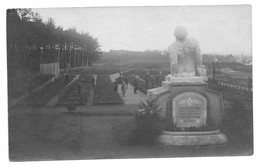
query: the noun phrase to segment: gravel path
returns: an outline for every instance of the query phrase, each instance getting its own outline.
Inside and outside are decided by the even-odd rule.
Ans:
[[[146,95],[140,91],[138,89],[136,94],[134,94],[134,88],[129,82],[127,89],[126,88],[126,93],[124,97],[123,96],[121,90],[121,85],[118,86],[118,91],[124,102],[124,104],[138,104],[142,101],[145,101],[146,99]],[[120,77],[119,76],[119,73],[115,73],[115,74],[110,75],[110,78],[112,82],[114,82],[116,78]]]

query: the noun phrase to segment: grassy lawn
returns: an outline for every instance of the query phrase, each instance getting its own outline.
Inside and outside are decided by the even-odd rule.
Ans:
[[[81,115],[80,120],[81,127],[79,137],[79,146],[75,148],[63,143],[63,137],[69,128],[65,126],[73,121],[78,121],[78,114],[70,115],[65,118],[65,114],[42,114],[32,113],[30,114],[18,114],[9,118],[9,143],[10,159],[13,161],[46,160],[86,159],[107,159],[130,158],[161,158],[180,157],[219,156],[248,155],[252,154],[252,134],[244,129],[240,131],[231,129],[232,126],[227,126],[230,128],[223,128],[223,132],[228,136],[228,144],[222,146],[200,147],[169,147],[137,145],[130,145],[126,143],[129,139],[129,135],[131,135],[132,130],[136,128],[136,122],[133,116],[87,116]],[[51,137],[49,132],[55,132]]]
[[[48,131],[52,129],[53,123],[59,116],[59,114],[35,114],[29,113],[31,114],[18,114],[9,118],[9,154],[10,160],[14,161],[21,160],[29,160],[33,157],[40,158],[44,160],[51,156],[44,156],[42,153],[52,148],[56,148],[60,145],[50,142],[47,138]]]

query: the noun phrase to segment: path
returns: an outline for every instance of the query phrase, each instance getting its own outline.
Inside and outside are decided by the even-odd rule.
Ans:
[[[124,97],[122,95],[121,89],[121,85],[119,85],[118,90],[119,93],[124,102],[124,104],[138,104],[142,101],[145,101],[146,99],[146,95],[140,91],[138,89],[136,94],[134,94],[134,88],[129,82],[128,87],[126,90],[126,93]],[[114,82],[116,78],[120,77],[119,76],[119,73],[115,73],[115,74],[110,75],[111,82]]]

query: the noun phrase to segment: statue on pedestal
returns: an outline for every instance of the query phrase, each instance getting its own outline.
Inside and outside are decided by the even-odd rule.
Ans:
[[[199,44],[196,39],[192,38],[188,38],[188,33],[185,27],[183,26],[177,26],[175,30],[174,34],[176,38],[176,41],[169,46],[167,52],[170,58],[170,66],[171,72],[170,76],[173,77],[186,77],[201,76],[205,76],[205,68],[202,64],[202,59],[201,52],[199,46]]]

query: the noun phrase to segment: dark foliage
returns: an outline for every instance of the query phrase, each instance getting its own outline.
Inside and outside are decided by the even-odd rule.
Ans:
[[[244,102],[243,98],[239,97],[233,95],[232,97],[233,99],[231,108],[227,109],[226,108],[225,114],[223,118],[223,122],[224,126],[228,128],[230,131],[234,132],[238,132],[251,127],[252,125],[252,116],[250,112],[246,111],[245,104],[245,100]]]
[[[43,22],[41,16],[30,9],[7,9],[7,48],[8,68],[15,68],[19,67],[23,68],[28,67],[34,70],[39,70],[39,64],[44,63],[59,62],[61,68],[65,68],[69,62],[71,66],[93,65],[91,64],[100,57],[101,52],[97,40],[87,33],[79,33],[75,28],[71,28],[67,30],[63,30],[63,28],[55,25],[55,21],[50,17],[47,22]]]
[[[135,115],[137,123],[137,127],[135,131],[134,132],[135,137],[133,142],[134,144],[145,145],[152,145],[156,142],[156,138],[163,130],[163,121],[160,115],[161,110],[158,106],[156,98],[151,100],[146,100],[146,102],[142,102],[139,104],[139,108]]]

